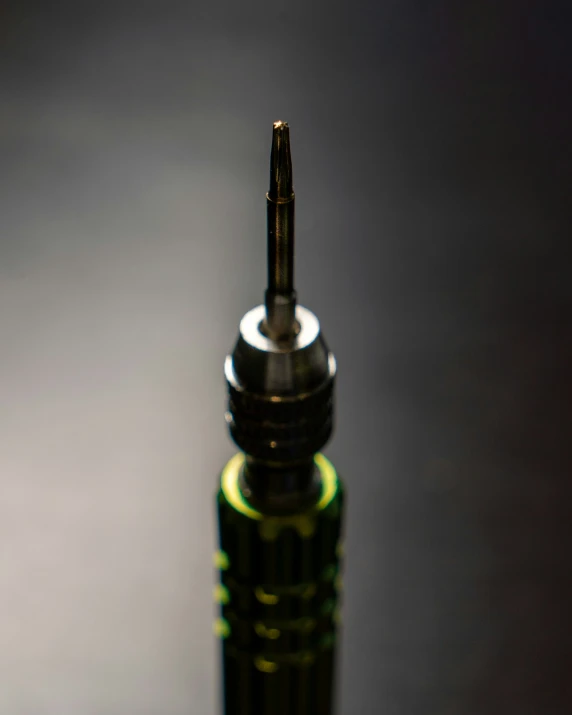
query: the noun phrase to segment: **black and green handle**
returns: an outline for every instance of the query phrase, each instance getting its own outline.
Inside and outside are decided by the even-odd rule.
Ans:
[[[315,505],[306,511],[286,516],[265,515],[251,506],[241,494],[239,478],[245,456],[240,452],[229,461],[222,473],[217,499],[220,547],[215,560],[220,573],[220,583],[215,589],[215,597],[220,605],[220,616],[216,623],[216,631],[222,640],[224,703],[224,715],[332,715],[336,642],[338,637],[341,581],[340,570],[343,487],[332,464],[321,454],[314,456],[321,480],[321,494]]]

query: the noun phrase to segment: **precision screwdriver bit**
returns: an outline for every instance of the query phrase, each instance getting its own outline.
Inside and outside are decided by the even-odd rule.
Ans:
[[[275,340],[287,340],[293,338],[296,332],[296,322],[295,317],[296,295],[294,289],[294,216],[295,200],[293,188],[289,130],[288,123],[279,121],[274,123],[270,168],[270,186],[267,195],[268,255],[268,287],[265,294],[266,316],[266,329],[268,336]]]

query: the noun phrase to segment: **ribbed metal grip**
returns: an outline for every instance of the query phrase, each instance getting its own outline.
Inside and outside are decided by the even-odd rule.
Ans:
[[[259,459],[280,462],[303,459],[311,456],[320,450],[329,440],[333,427],[333,395],[334,381],[331,377],[318,389],[300,398],[273,400],[261,397],[241,389],[230,383],[228,384],[229,394],[228,422],[231,435],[238,446],[247,453]]]
[[[303,513],[289,516],[264,516],[241,498],[238,482],[243,456],[238,454],[223,471],[220,490],[217,498],[220,546],[217,561],[221,579],[215,595],[221,606],[221,615],[216,628],[223,641],[224,715],[332,715],[334,654],[339,620],[342,488],[332,465],[320,454],[315,457],[322,479],[322,496],[313,508]]]

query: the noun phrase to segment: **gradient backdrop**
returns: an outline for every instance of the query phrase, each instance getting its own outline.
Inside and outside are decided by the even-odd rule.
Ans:
[[[243,313],[262,299],[265,276],[265,203],[272,120],[285,118],[291,125],[297,197],[297,283],[301,302],[317,312],[339,363],[337,433],[327,452],[348,481],[349,497],[340,714],[350,715],[564,715],[572,710],[571,645],[572,268],[565,247],[570,183],[570,53],[563,16],[528,2],[289,2],[15,2],[0,3],[0,715],[215,715],[219,664],[211,626],[215,529],[213,501],[219,470],[234,451],[225,430],[223,364]]]

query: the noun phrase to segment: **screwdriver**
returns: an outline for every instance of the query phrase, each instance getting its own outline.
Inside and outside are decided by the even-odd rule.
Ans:
[[[294,283],[294,198],[289,125],[279,120],[273,126],[269,189],[267,195],[267,239],[268,283],[263,303],[246,313],[240,322],[238,339],[224,366],[228,390],[228,409],[225,415],[230,434],[240,451],[226,464],[221,474],[217,500],[219,549],[214,558],[219,577],[214,596],[221,610],[214,629],[222,642],[223,715],[333,715],[335,692],[335,656],[339,630],[340,574],[343,498],[343,485],[332,463],[320,451],[332,435],[336,362],[321,333],[319,321],[313,313],[298,304]]]

